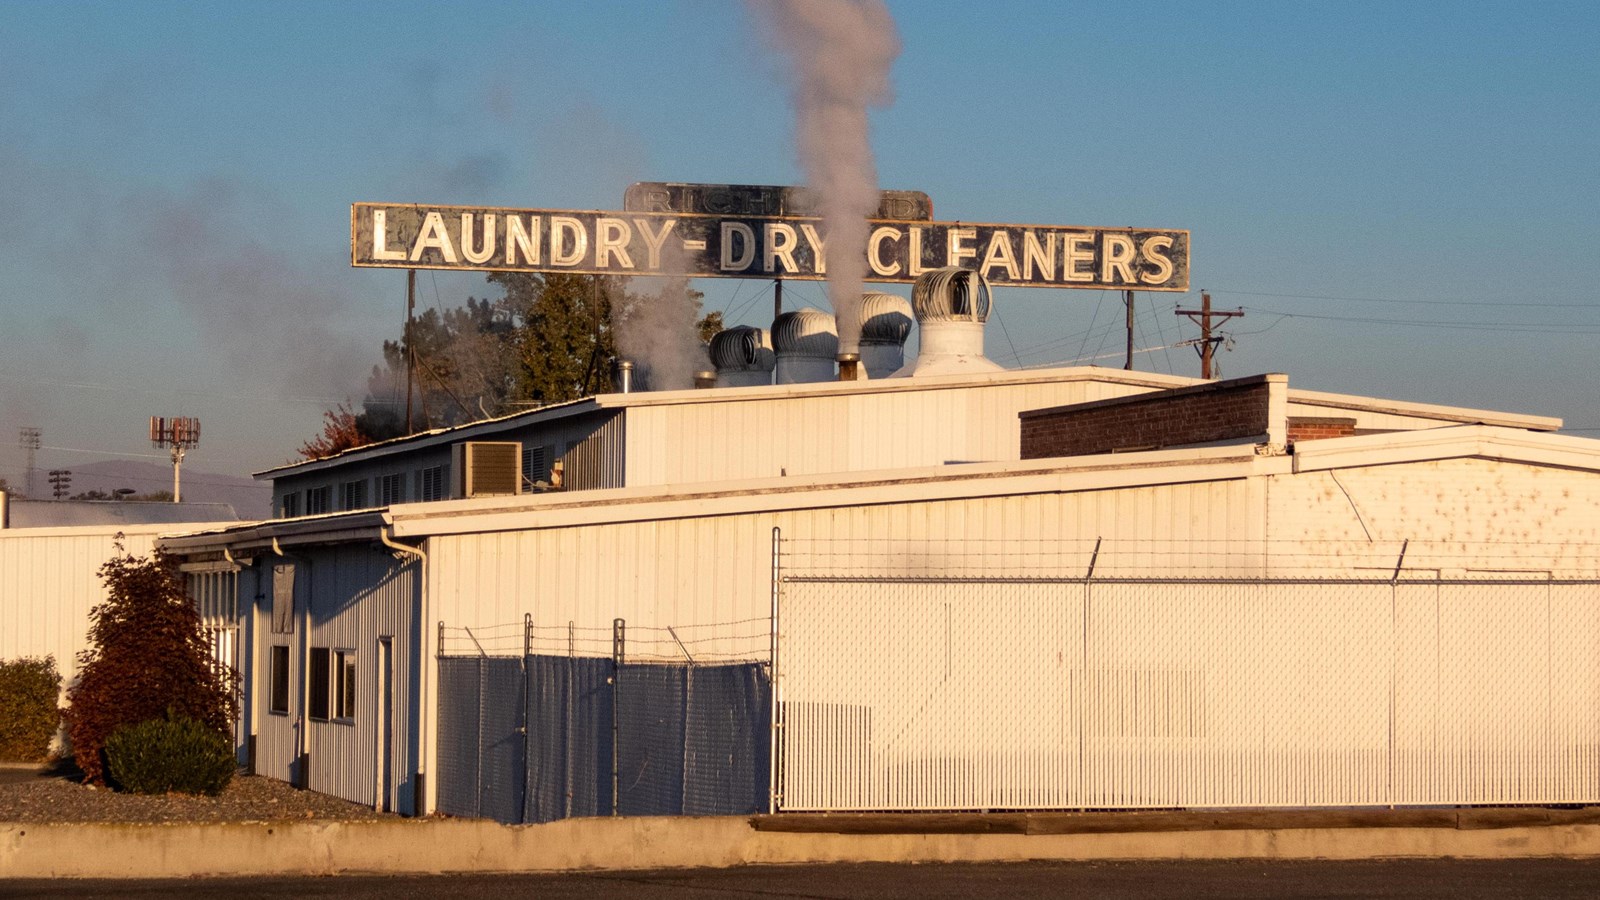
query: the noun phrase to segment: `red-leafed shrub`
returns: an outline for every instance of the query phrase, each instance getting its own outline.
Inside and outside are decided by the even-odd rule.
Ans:
[[[146,560],[122,553],[106,562],[99,571],[107,589],[107,600],[90,610],[89,648],[80,653],[80,678],[70,691],[67,718],[74,757],[89,783],[106,783],[104,743],[119,727],[167,717],[192,719],[220,734],[227,734],[237,712],[236,674],[213,661],[197,611],[189,598],[175,560],[158,551]]]

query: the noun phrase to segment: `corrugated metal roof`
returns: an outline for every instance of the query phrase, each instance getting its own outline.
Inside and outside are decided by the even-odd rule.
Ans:
[[[135,525],[230,521],[236,521],[241,518],[230,504],[223,503],[182,503],[139,501],[110,501],[34,500],[11,497],[7,499],[9,529],[112,525]]]

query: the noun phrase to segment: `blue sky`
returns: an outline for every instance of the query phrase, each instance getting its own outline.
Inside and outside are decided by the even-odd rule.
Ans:
[[[206,434],[189,467],[242,474],[287,461],[333,402],[360,399],[366,372],[401,325],[403,274],[349,268],[349,203],[371,201],[609,209],[632,180],[797,184],[792,112],[780,69],[738,3],[695,0],[653,3],[0,2],[0,478],[23,480],[18,427],[43,431],[42,467],[145,454],[148,415],[199,415]],[[1139,294],[1138,369],[1198,374],[1193,351],[1169,346],[1194,334],[1171,310],[1209,289],[1218,308],[1244,307],[1222,374],[1286,371],[1295,387],[1553,415],[1600,437],[1600,297],[1600,5],[1585,3],[1259,3],[891,2],[903,49],[894,70],[895,101],[872,118],[880,185],[929,192],[940,220],[1189,228],[1192,234],[1194,295]],[[989,355],[1010,366],[1089,358],[1120,367],[1121,313],[1116,296],[1094,291],[1002,289],[988,336]],[[696,283],[736,321],[764,325],[766,284],[723,280]],[[479,275],[422,273],[422,302],[449,305],[492,292]],[[791,301],[825,305],[820,286],[795,284]]]

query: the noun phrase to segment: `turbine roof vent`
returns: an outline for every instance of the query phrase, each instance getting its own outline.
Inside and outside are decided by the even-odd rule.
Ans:
[[[767,330],[751,326],[735,326],[713,335],[710,341],[709,354],[716,369],[720,372],[747,371],[771,372],[775,365],[775,356]]]
[[[780,314],[773,323],[771,341],[777,353],[825,358],[831,362],[837,354],[839,341],[834,316],[817,309],[808,307]]]
[[[914,284],[911,302],[918,322],[954,321],[986,323],[992,306],[992,290],[986,279],[977,271],[956,267],[950,267],[925,272]]]
[[[897,295],[880,292],[867,292],[862,295],[861,308],[861,340],[865,343],[871,343],[903,345],[908,339],[912,324],[912,307],[908,301]]]

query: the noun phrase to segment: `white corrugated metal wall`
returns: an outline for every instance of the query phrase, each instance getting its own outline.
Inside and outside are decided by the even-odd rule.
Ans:
[[[1267,478],[1268,528],[1281,539],[1304,539],[1310,547],[1327,541],[1387,541],[1410,540],[1522,545],[1521,560],[1504,560],[1505,568],[1531,571],[1555,567],[1568,568],[1575,562],[1553,558],[1540,546],[1600,544],[1600,478],[1593,472],[1546,466],[1509,464],[1489,459],[1459,458],[1394,465],[1359,467]]]
[[[125,551],[139,557],[150,553],[156,535],[190,526],[98,526],[0,530],[0,659],[53,655],[66,685],[76,672],[76,655],[86,647],[89,610],[104,599],[104,585],[99,576],[99,567],[114,555],[118,533]]]
[[[917,542],[974,539],[1000,546],[1043,536],[1136,539],[1148,534],[1229,534],[1248,540],[1260,519],[1260,500],[1255,480],[1238,479],[1112,491],[1028,495],[768,512],[491,533],[437,536],[429,539],[432,616],[452,626],[485,627],[519,623],[530,613],[535,627],[609,628],[616,617],[640,626],[699,625],[740,621],[769,614],[771,594],[771,529],[778,525],[786,536],[824,536],[836,540]]]
[[[1085,380],[982,384],[887,392],[790,397],[633,407],[628,409],[626,483],[630,487],[763,477],[904,468],[963,461],[1006,461],[1020,458],[1020,411],[1147,392],[1151,387]]]

